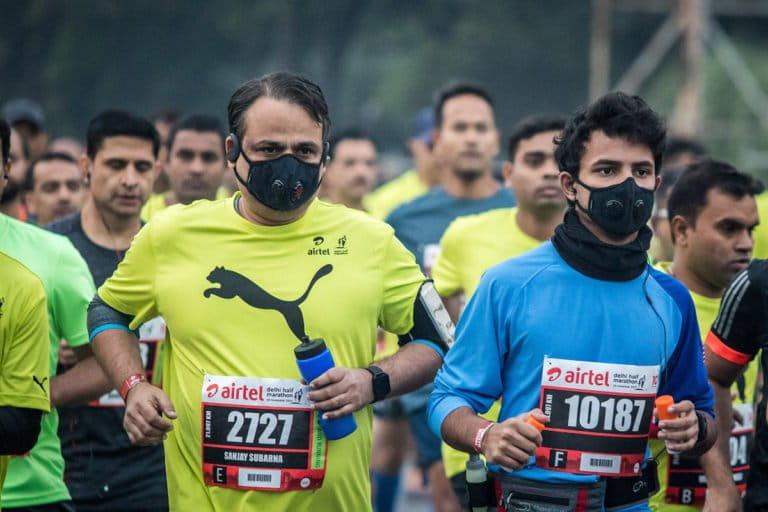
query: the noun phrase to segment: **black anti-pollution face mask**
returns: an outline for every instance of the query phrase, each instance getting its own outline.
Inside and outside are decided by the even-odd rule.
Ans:
[[[577,178],[576,182],[590,191],[589,207],[585,209],[576,201],[576,206],[589,215],[593,222],[610,234],[620,236],[627,236],[640,230],[649,220],[652,213],[654,198],[654,190],[643,188],[637,185],[634,179],[630,178],[621,183],[606,187],[599,188],[586,185]]]
[[[319,187],[320,181],[320,164],[311,164],[304,162],[292,155],[288,154],[272,160],[252,162],[242,151],[242,156],[249,165],[247,181],[243,181],[235,169],[235,176],[257,200],[272,209],[280,211],[290,211],[300,207],[312,198]]]

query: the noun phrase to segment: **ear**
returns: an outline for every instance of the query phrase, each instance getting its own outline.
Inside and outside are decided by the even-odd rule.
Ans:
[[[575,183],[575,179],[573,175],[568,172],[560,172],[559,177],[561,188],[567,200],[572,202],[576,200],[576,192],[574,187]]]
[[[502,164],[502,168],[501,168],[503,180],[505,185],[510,188],[513,188],[512,183],[512,179],[514,172],[514,164],[508,160],[505,160]]]
[[[237,137],[234,133],[230,133],[225,140],[225,154],[227,161],[233,165],[239,157],[240,151],[240,142]]]
[[[660,175],[657,174],[655,178],[655,183],[654,190],[658,190],[659,187],[661,182],[661,178]]]
[[[84,153],[79,157],[78,164],[82,174],[84,182],[90,185],[92,163],[90,157]]]
[[[692,229],[693,229],[687,219],[680,215],[676,215],[669,221],[670,225],[670,234],[673,241],[673,246],[688,247],[689,243],[689,239]]]

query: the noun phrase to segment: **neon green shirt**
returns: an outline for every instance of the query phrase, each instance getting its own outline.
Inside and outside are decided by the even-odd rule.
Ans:
[[[514,207],[491,210],[487,212],[458,218],[449,225],[440,242],[441,250],[432,270],[432,276],[436,288],[441,296],[446,297],[462,290],[468,300],[475,290],[484,272],[493,266],[535,248],[542,243],[526,234],[520,229],[516,219],[518,209]],[[443,443],[442,448],[443,461],[446,473],[449,478],[464,471],[468,459],[468,455]],[[501,403],[497,400],[482,417],[492,420],[498,419]]]
[[[667,492],[669,457],[663,440],[651,439],[650,443],[651,453],[657,462],[660,488],[659,492],[651,498],[649,505],[651,509],[666,512],[687,512],[700,511],[703,507],[666,503],[665,498]],[[699,330],[702,337],[702,344],[707,333],[716,319],[721,300],[720,298],[712,298],[703,296],[689,290],[695,306]],[[738,395],[734,400],[734,404],[753,403],[757,371],[757,367],[752,360],[747,366],[744,375],[746,384],[744,401]],[[654,267],[668,274],[671,262],[661,262]],[[738,391],[736,383],[731,391]]]
[[[363,203],[366,209],[374,218],[383,220],[397,207],[427,192],[428,188],[421,180],[415,170],[410,170],[379,187],[364,198]]]
[[[50,345],[49,364],[51,377],[55,374],[58,349],[62,337],[74,348],[88,343],[86,320],[87,307],[95,292],[91,275],[85,262],[68,239],[0,214],[0,250],[20,261],[39,277],[45,289],[49,323],[48,331]],[[40,436],[35,446],[27,456],[11,459],[6,479],[4,483],[2,505],[9,508],[41,505],[69,499],[69,493],[63,481],[64,462],[61,454],[60,443],[57,433],[58,416],[54,410],[43,419]]]
[[[10,406],[39,409],[46,412],[50,411],[49,382],[49,345],[47,336],[48,322],[45,293],[42,283],[38,277],[22,264],[0,251],[0,345],[0,406]],[[0,488],[2,487],[9,461],[9,456],[0,456]],[[3,495],[0,489],[0,500]]]
[[[250,460],[219,474],[221,479],[205,478],[203,442],[210,437],[201,412],[222,381],[252,382],[263,379],[301,379],[293,351],[302,330],[311,338],[324,338],[338,366],[365,368],[373,361],[378,325],[400,335],[412,329],[414,300],[424,279],[413,257],[395,237],[392,228],[362,212],[314,200],[302,218],[288,225],[268,227],[251,223],[237,214],[233,202],[233,198],[176,207],[150,221],[139,233],[114,275],[99,290],[99,296],[113,308],[135,317],[134,326],[161,314],[166,320],[169,336],[166,342],[163,384],[179,416],[164,445],[171,510],[367,511],[371,509],[369,473],[372,412],[368,406],[354,414],[358,429],[348,437],[327,443],[327,468],[322,486],[314,490],[248,490],[252,468],[263,468],[264,460]],[[285,439],[308,440],[305,428],[299,434],[280,423]],[[248,428],[229,435],[223,443],[230,447]],[[226,461],[232,461],[236,448],[227,448]],[[269,466],[283,475],[288,466]],[[283,464],[282,456],[268,464]]]
[[[145,222],[147,222],[151,219],[158,213],[167,209],[169,206],[166,202],[168,192],[165,192],[157,194],[151,194],[147,201],[142,208],[140,215],[141,219]],[[216,200],[225,198],[230,195],[227,189],[223,187],[218,187],[216,195]]]

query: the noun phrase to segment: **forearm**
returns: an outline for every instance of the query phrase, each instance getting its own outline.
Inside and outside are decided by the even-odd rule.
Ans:
[[[719,449],[715,448],[708,451],[700,457],[700,463],[705,473],[708,486],[713,487],[720,487],[734,485],[729,458]]]
[[[131,375],[144,372],[139,350],[138,340],[132,332],[120,329],[110,329],[97,334],[93,341],[92,346],[96,359],[111,382],[113,387],[119,389],[125,379]]]
[[[99,397],[115,388],[95,357],[88,357],[64,373],[52,379],[50,387],[51,404],[55,407],[62,406],[75,406],[84,404]]]
[[[424,344],[416,342],[410,342],[399,349],[394,355],[376,364],[389,375],[391,391],[389,396],[394,397],[415,390],[432,381],[437,371],[442,364],[442,357],[436,350]]]
[[[469,407],[460,407],[451,412],[444,420],[441,427],[441,434],[445,442],[456,449],[466,452],[474,453],[474,438],[480,428],[488,422],[481,418]]]
[[[714,408],[716,417],[717,433],[717,439],[715,445],[715,449],[720,451],[725,461],[730,459],[730,433],[732,429],[733,415],[733,407],[730,389],[715,381],[710,379],[714,394],[715,401]]]

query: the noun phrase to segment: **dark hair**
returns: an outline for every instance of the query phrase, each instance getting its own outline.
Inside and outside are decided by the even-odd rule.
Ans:
[[[167,146],[170,151],[178,132],[185,130],[200,132],[212,132],[220,137],[223,152],[225,135],[223,131],[223,125],[217,118],[206,115],[195,114],[184,117],[173,124],[170,130],[167,142]]]
[[[39,163],[44,162],[57,161],[61,161],[73,164],[73,165],[78,166],[78,162],[73,157],[67,153],[61,152],[47,152],[30,164],[26,172],[24,185],[24,189],[28,191],[33,191],[35,184],[35,170]]]
[[[673,187],[669,196],[667,208],[670,221],[677,215],[684,217],[693,227],[700,212],[707,204],[707,196],[710,190],[716,189],[736,199],[740,199],[748,195],[755,196],[761,193],[764,189],[762,182],[724,162],[708,159],[689,164]]]
[[[434,120],[434,124],[435,128],[441,128],[443,119],[443,108],[445,103],[449,100],[455,97],[465,95],[470,95],[478,97],[482,99],[486,102],[493,108],[493,101],[489,93],[483,88],[477,85],[469,83],[456,83],[454,82],[447,85],[437,91],[433,104]]]
[[[156,112],[150,116],[149,120],[154,124],[160,122],[172,125],[178,121],[182,115],[179,111],[173,108],[167,108]]]
[[[330,139],[330,146],[331,154],[332,156],[337,145],[337,144],[344,140],[368,140],[375,144],[373,137],[368,133],[361,129],[355,127],[351,127],[340,131]]]
[[[638,96],[629,96],[620,92],[614,92],[603,96],[585,109],[575,112],[567,121],[564,129],[556,139],[555,159],[561,172],[568,172],[578,178],[580,162],[585,150],[585,146],[594,131],[603,131],[608,137],[618,137],[633,143],[647,146],[653,155],[656,175],[660,173],[665,145],[666,129],[663,121],[658,114],[651,109],[643,99]]]
[[[2,154],[2,161],[3,165],[9,162],[10,154],[10,127],[4,119],[0,119],[0,135]]]
[[[508,141],[508,159],[513,162],[519,143],[523,140],[531,138],[540,133],[552,131],[561,131],[565,125],[565,117],[557,115],[533,115],[525,118],[518,122],[513,129]]]
[[[308,115],[322,126],[323,141],[327,139],[330,133],[331,123],[325,98],[322,91],[318,85],[302,76],[286,72],[276,72],[249,81],[240,86],[231,96],[228,106],[228,119],[229,131],[235,134],[241,142],[245,130],[244,115],[247,109],[260,97],[269,97],[277,100],[281,100],[301,107]]]
[[[160,143],[159,135],[153,125],[146,119],[124,111],[114,110],[109,110],[101,112],[89,122],[86,137],[86,152],[91,159],[95,158],[103,143],[105,138],[117,136],[127,136],[145,139],[152,142],[154,156],[157,157]]]
[[[692,139],[682,137],[670,136],[667,140],[666,148],[664,154],[664,159],[669,160],[683,153],[692,153],[695,157],[700,157],[706,154],[705,148],[698,142]]]
[[[30,158],[30,153],[29,144],[26,138],[20,134],[15,127],[11,126],[10,130],[11,134],[16,133],[17,136],[21,143],[21,147],[22,155],[26,161]]]

